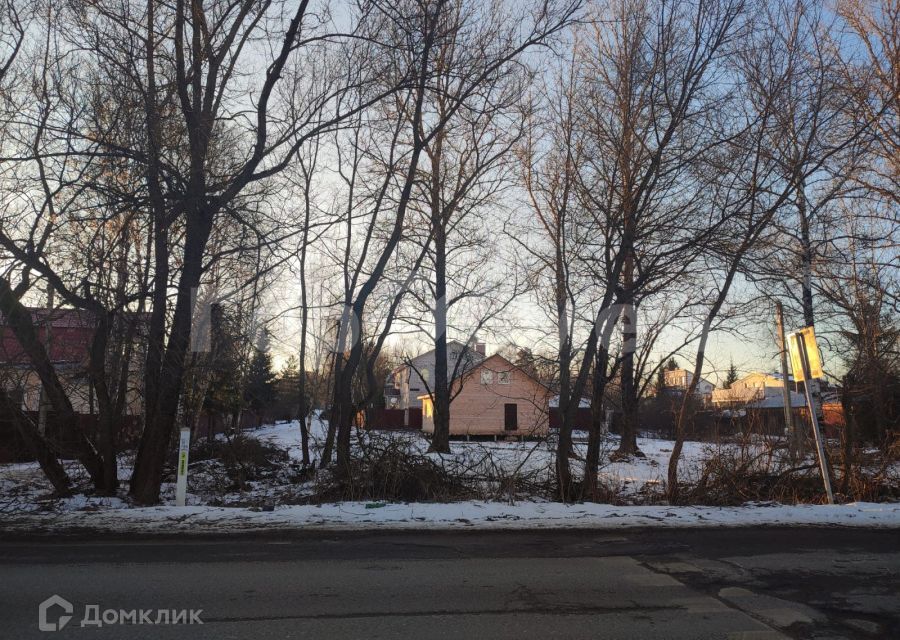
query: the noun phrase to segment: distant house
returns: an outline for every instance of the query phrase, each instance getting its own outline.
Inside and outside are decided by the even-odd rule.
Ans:
[[[89,415],[96,413],[96,397],[87,375],[89,351],[96,327],[96,318],[91,312],[74,309],[56,309],[34,308],[29,310],[38,339],[42,343],[57,374],[77,414]],[[0,389],[25,412],[38,412],[42,403],[42,383],[29,358],[12,331],[0,315]],[[127,413],[140,411],[139,393],[140,382],[136,377],[130,391],[127,407]],[[140,348],[133,351],[133,360],[136,365],[143,357]]]
[[[548,413],[551,391],[540,382],[499,354],[494,354],[475,365],[462,375],[462,389],[452,402],[450,416],[450,435],[511,436],[545,436],[548,431]],[[434,412],[432,395],[426,393],[417,397],[423,407],[423,432],[434,433]]]
[[[385,406],[389,409],[422,409],[421,395],[428,393],[434,379],[435,362],[436,362],[434,349],[411,359],[391,372],[385,382],[384,394]],[[485,358],[485,342],[476,342],[466,345],[458,341],[450,340],[447,345],[447,357],[448,377],[452,377],[455,370],[462,374]]]
[[[96,317],[90,312],[74,309],[31,308],[29,312],[39,341],[44,346],[50,361],[83,428],[93,429],[98,411],[96,394],[87,372],[89,352],[96,328]],[[5,400],[31,417],[41,431],[58,437],[60,430],[49,402],[43,393],[41,381],[28,356],[4,318],[0,315],[0,390]],[[130,363],[125,410],[125,423],[131,426],[137,425],[142,409],[141,394],[143,383],[140,373],[145,351],[137,343]],[[17,458],[23,446],[7,415],[0,411],[0,459],[7,460]]]
[[[87,413],[84,406],[89,404],[89,390],[85,373],[89,346],[93,335],[92,319],[81,312],[70,310],[29,309],[38,339],[44,347],[53,366],[71,398],[76,412]],[[0,385],[4,394],[19,408],[27,412],[37,412],[41,405],[41,382],[27,354],[4,319],[0,318]]]
[[[780,375],[761,372],[754,372],[734,382],[729,389],[715,389],[712,393],[712,404],[718,408],[723,409],[739,408],[744,409],[783,409],[784,405],[783,394],[783,381]],[[805,407],[806,403],[803,394],[790,389],[791,408]]]
[[[667,370],[664,371],[664,380],[667,389],[682,391],[686,391],[690,385],[693,379],[693,372],[680,368],[679,369]],[[705,401],[709,400],[715,388],[714,384],[701,376],[693,395]]]
[[[737,420],[741,429],[781,436],[786,430],[784,414],[783,381],[780,375],[758,372],[754,372],[734,382],[729,389],[716,389],[712,395],[712,404],[719,411],[719,415],[733,421]],[[802,424],[806,417],[806,404],[803,394],[789,389],[791,408],[796,424]]]

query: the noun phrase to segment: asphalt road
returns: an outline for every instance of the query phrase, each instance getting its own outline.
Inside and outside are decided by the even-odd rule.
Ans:
[[[599,532],[585,531],[344,534],[311,534],[218,538],[85,538],[58,540],[0,540],[0,638],[191,638],[224,640],[231,638],[636,638],[900,638],[900,532],[841,529],[738,529]],[[56,594],[71,602],[73,618],[59,632],[38,631],[39,603]],[[172,610],[198,610],[203,624],[145,624],[173,620]],[[89,605],[95,605],[103,626],[79,626]],[[57,623],[64,607],[50,606],[47,621]],[[121,612],[136,611],[135,620],[119,625]]]

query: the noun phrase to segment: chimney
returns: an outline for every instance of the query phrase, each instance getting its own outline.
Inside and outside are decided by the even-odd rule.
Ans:
[[[486,344],[483,342],[476,342],[475,347],[475,352],[483,356],[486,355]]]

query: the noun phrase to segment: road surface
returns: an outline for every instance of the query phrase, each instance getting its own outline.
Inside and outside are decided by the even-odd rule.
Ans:
[[[190,638],[223,640],[231,638],[601,638],[720,638],[758,640],[772,638],[900,638],[900,532],[841,529],[713,529],[603,532],[586,531],[339,534],[310,533],[210,538],[111,538],[107,535],[56,540],[0,540],[0,638]],[[39,604],[55,594],[72,604],[73,616],[59,632],[38,631]],[[58,623],[63,605],[48,606],[47,623]],[[100,625],[79,626],[89,605]],[[184,625],[192,609],[203,624]]]

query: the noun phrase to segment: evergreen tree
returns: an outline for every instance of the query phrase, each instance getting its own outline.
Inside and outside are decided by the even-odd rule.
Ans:
[[[287,360],[279,373],[276,383],[276,412],[281,419],[298,419],[300,383],[300,371],[298,358],[292,354]]]
[[[665,377],[665,371],[668,369],[664,366],[658,370],[657,376],[656,389],[657,394],[664,390],[666,388]]]
[[[265,331],[259,345],[253,349],[253,353],[248,369],[244,393],[244,399],[247,406],[260,418],[263,410],[271,406],[277,398],[275,382],[276,376],[272,369],[272,359],[268,347],[267,333]]]
[[[726,389],[730,389],[733,384],[738,380],[738,373],[732,359],[723,386]]]
[[[242,398],[240,389],[239,360],[239,333],[236,328],[234,318],[230,316],[222,305],[214,304],[211,310],[211,357],[209,363],[209,382],[203,402],[204,409],[217,419],[224,420],[229,417],[233,420],[232,426],[236,428],[236,422],[242,407]]]

